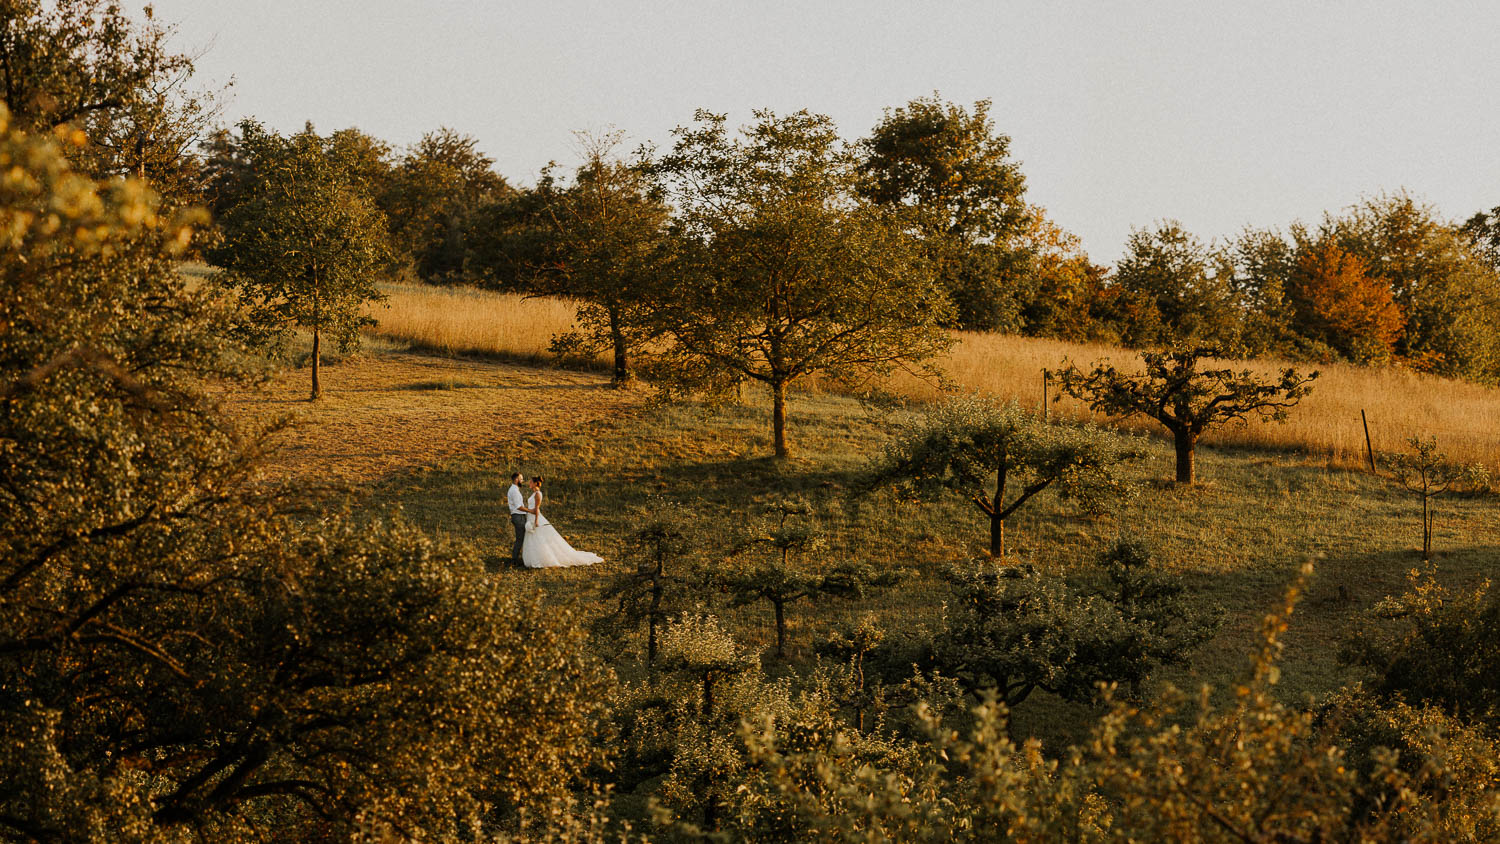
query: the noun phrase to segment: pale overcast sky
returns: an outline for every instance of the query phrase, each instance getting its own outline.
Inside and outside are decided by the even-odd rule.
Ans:
[[[1080,237],[1095,261],[1114,261],[1131,228],[1174,217],[1205,238],[1230,236],[1247,224],[1279,226],[1349,205],[1364,195],[1405,188],[1454,219],[1500,204],[1500,2],[1181,0],[1177,2],[842,2],[750,0],[471,2],[436,0],[153,0],[158,18],[180,25],[179,47],[208,47],[199,67],[203,81],[236,79],[227,120],[250,114],[287,131],[311,120],[322,132],[353,126],[402,145],[441,125],[472,134],[511,181],[530,185],[547,161],[574,162],[573,130],[619,127],[634,140],[669,145],[669,132],[702,106],[747,123],[758,106],[784,112],[804,108],[832,115],[847,138],[862,137],[888,108],[934,91],[958,103],[991,98],[996,128],[1009,135],[1030,187],[1027,197]]]

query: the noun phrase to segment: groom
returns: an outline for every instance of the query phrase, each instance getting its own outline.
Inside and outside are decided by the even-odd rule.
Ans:
[[[507,492],[507,498],[511,519],[515,532],[515,539],[512,547],[511,558],[512,564],[517,567],[523,567],[522,548],[526,532],[527,516],[531,511],[526,507],[524,497],[520,487],[524,475],[518,471],[512,474],[512,483]]]

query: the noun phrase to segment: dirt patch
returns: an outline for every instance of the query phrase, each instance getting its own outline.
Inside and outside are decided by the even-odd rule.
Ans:
[[[646,401],[642,392],[611,390],[608,378],[598,374],[402,353],[379,353],[323,366],[323,398],[314,404],[307,400],[310,374],[304,369],[282,372],[262,391],[231,396],[226,405],[234,413],[261,420],[287,414],[296,420],[293,428],[277,436],[278,449],[266,469],[275,478],[298,476],[321,481],[368,482],[537,433],[563,431],[596,419],[631,411]]]

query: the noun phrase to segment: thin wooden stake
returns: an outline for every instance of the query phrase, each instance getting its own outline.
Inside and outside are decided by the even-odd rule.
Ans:
[[[1042,372],[1043,390],[1043,400],[1042,405],[1044,422],[1050,421],[1049,415],[1048,394],[1049,371],[1044,368]]]
[[[1365,411],[1361,408],[1361,416],[1367,447],[1367,456],[1371,473],[1378,475],[1368,425],[1368,423]]]

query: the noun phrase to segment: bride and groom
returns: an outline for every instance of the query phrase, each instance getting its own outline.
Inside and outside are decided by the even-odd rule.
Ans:
[[[542,490],[543,477],[533,476],[529,483],[530,497],[522,492],[523,474],[515,471],[512,476],[512,483],[507,492],[507,499],[515,536],[511,556],[512,564],[532,568],[560,567],[595,564],[603,560],[596,554],[576,550],[569,545],[541,512],[544,495]]]

